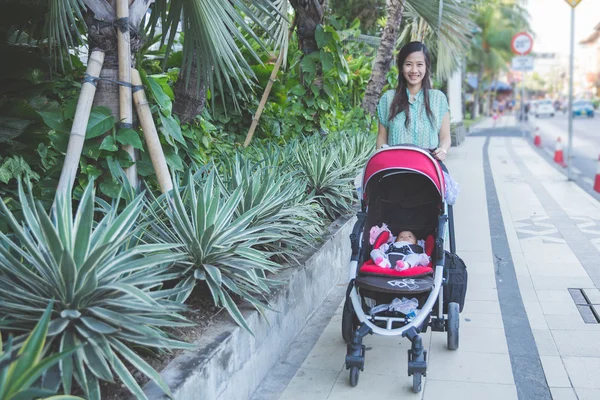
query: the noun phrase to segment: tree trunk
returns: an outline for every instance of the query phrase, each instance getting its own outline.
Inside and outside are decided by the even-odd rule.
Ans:
[[[91,11],[86,14],[86,21],[88,28],[88,35],[89,47],[102,49],[105,54],[104,66],[100,74],[100,80],[97,85],[97,92],[92,106],[103,106],[109,109],[116,121],[121,121],[119,88],[118,53],[116,10],[112,1],[107,6],[105,1],[87,0],[87,4]],[[149,0],[130,1],[136,9],[129,17],[129,42],[131,53],[131,64],[135,66],[135,55],[143,45],[143,41],[139,34],[141,19],[138,14],[145,13]],[[94,8],[90,8],[90,4],[97,4]],[[98,4],[105,4],[101,9]],[[106,14],[110,11],[115,14]],[[135,22],[135,26],[130,24]]]
[[[484,67],[483,60],[480,61],[480,66],[477,77],[477,87],[475,92],[473,104],[472,119],[475,119],[479,117],[480,99],[481,90],[484,71]]]
[[[290,0],[290,3],[295,11],[296,17],[297,32],[299,43],[299,47],[303,52],[306,55],[319,50],[317,44],[315,37],[315,33],[317,25],[322,24],[324,15],[324,4],[325,0]]]
[[[405,0],[386,0],[386,6],[387,20],[378,50],[376,58],[373,65],[371,76],[368,83],[363,101],[362,106],[369,114],[374,115],[383,88],[386,82],[386,76],[390,69],[393,59],[393,54],[400,31]]]
[[[186,80],[187,70],[182,69],[174,88],[174,93],[175,99],[173,107],[173,112],[178,116],[181,123],[190,123],[197,115],[201,114],[204,109],[206,101],[206,86],[205,81],[198,73],[198,61],[195,51],[189,72],[189,79]]]

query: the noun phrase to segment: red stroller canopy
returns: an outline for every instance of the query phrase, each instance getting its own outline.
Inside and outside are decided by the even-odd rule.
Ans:
[[[363,199],[367,199],[367,187],[371,178],[378,173],[385,171],[390,173],[397,172],[411,172],[420,174],[426,176],[435,186],[442,199],[443,199],[445,190],[444,178],[440,164],[437,160],[432,157],[429,151],[412,145],[399,145],[397,146],[389,147],[379,150],[370,158],[365,167],[363,175]]]

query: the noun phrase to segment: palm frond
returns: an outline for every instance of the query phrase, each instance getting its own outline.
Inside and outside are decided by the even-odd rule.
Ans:
[[[459,66],[463,57],[468,50],[473,29],[475,26],[471,18],[473,1],[444,0],[440,22],[440,0],[421,1],[417,0],[407,0],[405,16],[406,22],[400,38],[406,41],[411,40],[421,40],[427,43],[436,61],[436,75],[438,79],[447,79]]]
[[[192,72],[192,64],[197,62],[199,78],[207,83],[211,93],[224,93],[226,88],[232,93],[238,93],[243,97],[247,97],[246,88],[252,87],[251,81],[255,76],[239,46],[244,47],[255,60],[262,63],[258,55],[249,41],[254,41],[264,48],[264,44],[255,32],[256,28],[269,31],[257,14],[257,6],[262,10],[273,11],[273,6],[268,0],[254,0],[250,2],[252,9],[243,0],[157,0],[155,6],[155,18],[162,20],[165,31],[169,30],[169,35],[165,35],[167,49],[171,49],[175,40],[177,31],[181,27],[185,36],[183,47],[183,63],[182,67],[183,77],[187,80]],[[233,103],[237,107],[237,99],[233,97]],[[168,50],[165,58],[169,57]]]
[[[82,13],[86,10],[86,6],[82,0],[49,0],[49,6],[45,29],[51,51],[54,52],[56,47],[58,55],[64,54],[69,48],[73,48],[81,43],[81,39],[79,35],[79,30],[84,24],[84,19]]]

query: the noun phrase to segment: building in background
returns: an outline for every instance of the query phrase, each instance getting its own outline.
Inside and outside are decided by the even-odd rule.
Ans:
[[[591,34],[579,43],[582,55],[577,59],[578,63],[576,64],[580,69],[576,75],[584,92],[585,97],[597,97],[600,93],[600,24],[597,24]]]

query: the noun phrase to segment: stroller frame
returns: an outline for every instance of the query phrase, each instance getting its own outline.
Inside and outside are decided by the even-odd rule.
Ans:
[[[458,332],[459,312],[458,303],[449,303],[448,314],[444,316],[443,297],[445,252],[444,251],[444,242],[446,223],[449,228],[449,247],[454,254],[455,250],[452,208],[444,201],[444,183],[441,166],[428,151],[411,145],[398,145],[381,149],[373,155],[365,167],[363,175],[361,210],[357,215],[357,221],[350,236],[352,247],[352,254],[349,266],[349,281],[342,320],[342,330],[344,338],[347,342],[347,354],[345,360],[346,369],[350,370],[350,385],[356,387],[360,371],[364,371],[365,353],[366,348],[362,343],[364,337],[369,334],[376,334],[384,336],[398,336],[407,337],[411,342],[411,347],[408,351],[408,375],[413,377],[413,390],[416,394],[421,390],[422,376],[426,376],[427,366],[427,352],[424,348],[419,333],[431,326],[432,331],[448,332],[448,348],[454,350],[458,348]],[[437,218],[437,231],[434,248],[434,272],[433,285],[424,304],[414,318],[391,316],[377,316],[367,315],[363,309],[361,297],[355,283],[364,258],[363,237],[367,218],[366,191],[371,176],[367,176],[367,169],[372,159],[382,152],[399,150],[397,149],[420,153],[426,156],[436,168],[437,180],[429,178],[436,185],[441,198],[440,212]],[[353,331],[350,339],[347,334],[348,326],[358,325]],[[421,173],[417,170],[403,167],[407,171],[391,173]],[[437,313],[433,316],[433,308],[437,302]],[[385,328],[378,326],[377,322],[385,324]],[[394,328],[394,324],[400,324],[402,327]],[[389,278],[404,279],[399,277]]]

